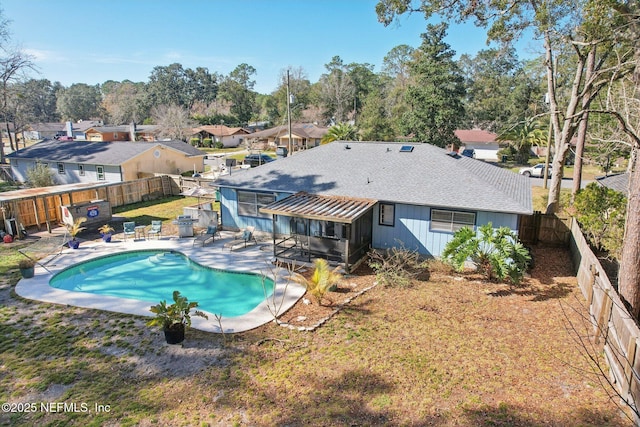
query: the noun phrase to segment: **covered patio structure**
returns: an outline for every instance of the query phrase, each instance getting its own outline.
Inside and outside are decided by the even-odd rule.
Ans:
[[[311,262],[312,258],[324,258],[331,262],[344,264],[346,273],[365,256],[372,244],[372,230],[373,208],[378,200],[338,196],[326,196],[300,192],[260,208],[260,212],[272,215],[273,256],[284,261],[300,261]]]

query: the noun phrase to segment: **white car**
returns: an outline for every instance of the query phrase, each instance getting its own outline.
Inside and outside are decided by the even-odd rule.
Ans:
[[[529,177],[535,177],[542,178],[544,175],[544,171],[545,165],[543,162],[532,167],[524,167],[519,170],[519,174]],[[548,173],[548,177],[551,177],[551,167],[549,164]]]

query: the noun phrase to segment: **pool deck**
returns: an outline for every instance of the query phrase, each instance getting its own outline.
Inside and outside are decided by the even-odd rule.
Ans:
[[[288,280],[288,272],[285,268],[276,269],[273,263],[273,253],[269,250],[261,249],[261,243],[232,251],[223,247],[224,243],[232,240],[236,233],[222,231],[221,238],[216,237],[215,241],[204,246],[197,243],[193,246],[194,238],[188,237],[163,236],[159,239],[132,239],[122,240],[121,234],[114,236],[112,242],[106,243],[102,241],[83,241],[78,249],[64,249],[61,254],[52,255],[39,261],[33,278],[21,279],[16,286],[15,290],[18,295],[27,299],[59,304],[144,316],[152,316],[149,302],[57,289],[48,285],[52,276],[63,269],[83,261],[127,251],[158,249],[172,250],[180,252],[197,262],[205,266],[235,271],[263,274],[275,280],[274,294],[249,313],[241,316],[222,318],[220,322],[225,333],[234,333],[250,330],[274,320],[273,307],[280,307],[278,314],[281,315],[294,305],[305,293],[304,287]],[[205,312],[210,318],[192,317],[192,327],[199,330],[220,333],[220,326],[213,314]],[[170,294],[166,301],[171,302]],[[181,278],[176,278],[178,285]]]

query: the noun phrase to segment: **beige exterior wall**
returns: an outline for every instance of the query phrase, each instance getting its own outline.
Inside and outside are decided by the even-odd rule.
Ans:
[[[191,170],[195,167],[198,172],[203,172],[204,168],[204,156],[190,157],[183,153],[171,149],[167,147],[157,146],[128,161],[122,165],[123,175],[123,180],[134,180],[139,178],[139,173],[157,173],[176,174]]]

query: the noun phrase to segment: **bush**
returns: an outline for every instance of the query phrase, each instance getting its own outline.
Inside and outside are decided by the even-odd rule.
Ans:
[[[522,279],[531,259],[529,252],[517,239],[516,235],[508,227],[493,228],[492,222],[479,227],[478,234],[470,228],[465,227],[455,232],[453,238],[446,246],[441,257],[446,260],[458,271],[463,271],[466,261],[471,260],[481,274],[488,280],[498,279],[502,281],[507,280],[514,284],[519,284]]]
[[[369,259],[368,264],[375,272],[377,281],[386,286],[392,286],[407,287],[412,285],[413,280],[423,275],[428,276],[428,263],[421,258],[420,254],[416,251],[409,250],[402,246],[390,248],[384,251],[378,251],[374,250],[370,251],[368,255]]]
[[[214,148],[219,149],[220,149],[224,148],[224,144],[220,141],[216,141],[214,145]]]
[[[190,140],[190,144],[194,147],[198,147],[200,144],[200,139],[198,138],[191,138]]]
[[[621,193],[598,184],[594,182],[589,184],[577,193],[571,210],[590,244],[598,250],[609,252],[610,256],[616,259],[620,259],[623,242],[627,200],[625,196]]]
[[[54,172],[50,168],[44,164],[40,163],[36,163],[36,164],[33,168],[29,168],[26,173],[27,177],[27,182],[29,186],[34,188],[52,186],[57,184],[54,176]]]
[[[207,148],[211,148],[212,146],[212,139],[210,138],[207,138],[203,139],[203,146]]]

